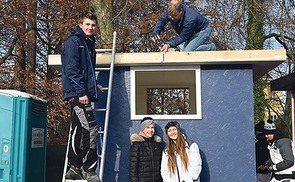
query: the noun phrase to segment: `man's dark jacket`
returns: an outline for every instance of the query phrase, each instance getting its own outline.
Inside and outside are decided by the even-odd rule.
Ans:
[[[177,33],[179,36],[167,43],[172,47],[175,47],[184,42],[191,39],[193,35],[203,30],[208,27],[209,23],[208,19],[207,19],[202,15],[198,12],[193,9],[186,6],[187,5],[182,5],[182,15],[179,21],[175,22],[170,18],[167,9],[164,13],[159,19],[153,31],[153,34],[158,35],[164,30],[165,26],[168,22],[170,22],[173,28]]]
[[[67,38],[62,47],[61,57],[62,63],[62,78],[63,84],[62,95],[64,100],[68,100],[74,97],[81,97],[87,95],[89,100],[94,102],[97,101],[98,94],[97,87],[97,83],[95,75],[95,59],[96,55],[95,48],[95,40],[94,36],[86,36],[82,29],[78,25],[73,33]]]
[[[257,141],[255,145],[256,157],[256,172],[259,173],[263,174],[270,173],[268,169],[263,169],[257,168],[261,165],[265,165],[265,162],[270,159],[270,156],[269,151],[267,147],[268,147],[268,142],[266,138],[263,133],[262,134],[258,134],[256,138],[257,138]]]

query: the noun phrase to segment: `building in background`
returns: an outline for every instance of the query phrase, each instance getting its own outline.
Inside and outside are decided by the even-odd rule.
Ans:
[[[265,120],[266,122],[269,118],[270,119],[274,121],[275,121],[280,117],[281,117],[283,113],[282,102],[280,98],[282,95],[282,91],[275,91],[271,90],[270,82],[271,81],[267,80],[267,85],[264,90],[265,95],[265,99],[269,101],[269,108],[265,108],[264,122]]]
[[[291,113],[292,129],[292,138],[294,142],[295,136],[295,73],[292,73],[288,75],[275,80],[271,81],[271,90],[274,91],[287,91],[291,93]]]

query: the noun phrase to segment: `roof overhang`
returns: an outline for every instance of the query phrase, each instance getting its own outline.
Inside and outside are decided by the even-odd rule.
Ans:
[[[250,50],[228,51],[205,51],[183,52],[170,52],[164,53],[160,52],[138,53],[115,53],[115,66],[143,66],[166,65],[191,65],[189,64],[208,65],[252,65],[253,71],[253,80],[255,81],[263,76],[271,70],[286,60],[286,51],[282,49],[283,50]],[[109,65],[111,60],[111,53],[99,53],[96,56],[97,58],[96,66]],[[48,61],[49,65],[59,70],[61,69],[61,60],[60,55],[49,55]]]
[[[291,73],[291,74],[285,76],[278,79],[274,80],[270,82],[271,86],[271,90],[282,91],[290,91],[295,92],[295,73]]]

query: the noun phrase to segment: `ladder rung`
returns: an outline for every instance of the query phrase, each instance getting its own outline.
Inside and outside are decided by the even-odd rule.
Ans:
[[[94,109],[94,111],[106,111],[108,109],[102,108],[100,109]]]
[[[100,158],[103,156],[101,155],[96,155]]]
[[[103,87],[102,90],[107,91],[108,89],[108,87]]]
[[[112,49],[96,49],[96,52],[112,52]]]
[[[106,68],[95,68],[96,71],[105,71],[103,70],[108,71],[111,69],[108,67]]]
[[[103,131],[99,131],[96,133],[102,134],[105,132]]]

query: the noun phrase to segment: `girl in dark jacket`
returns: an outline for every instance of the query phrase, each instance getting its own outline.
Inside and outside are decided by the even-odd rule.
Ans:
[[[132,134],[130,138],[132,143],[130,151],[130,182],[162,182],[160,171],[162,151],[161,140],[159,136],[154,135],[155,130],[154,125],[154,120],[150,117],[144,117],[141,122],[141,131],[137,134]]]

